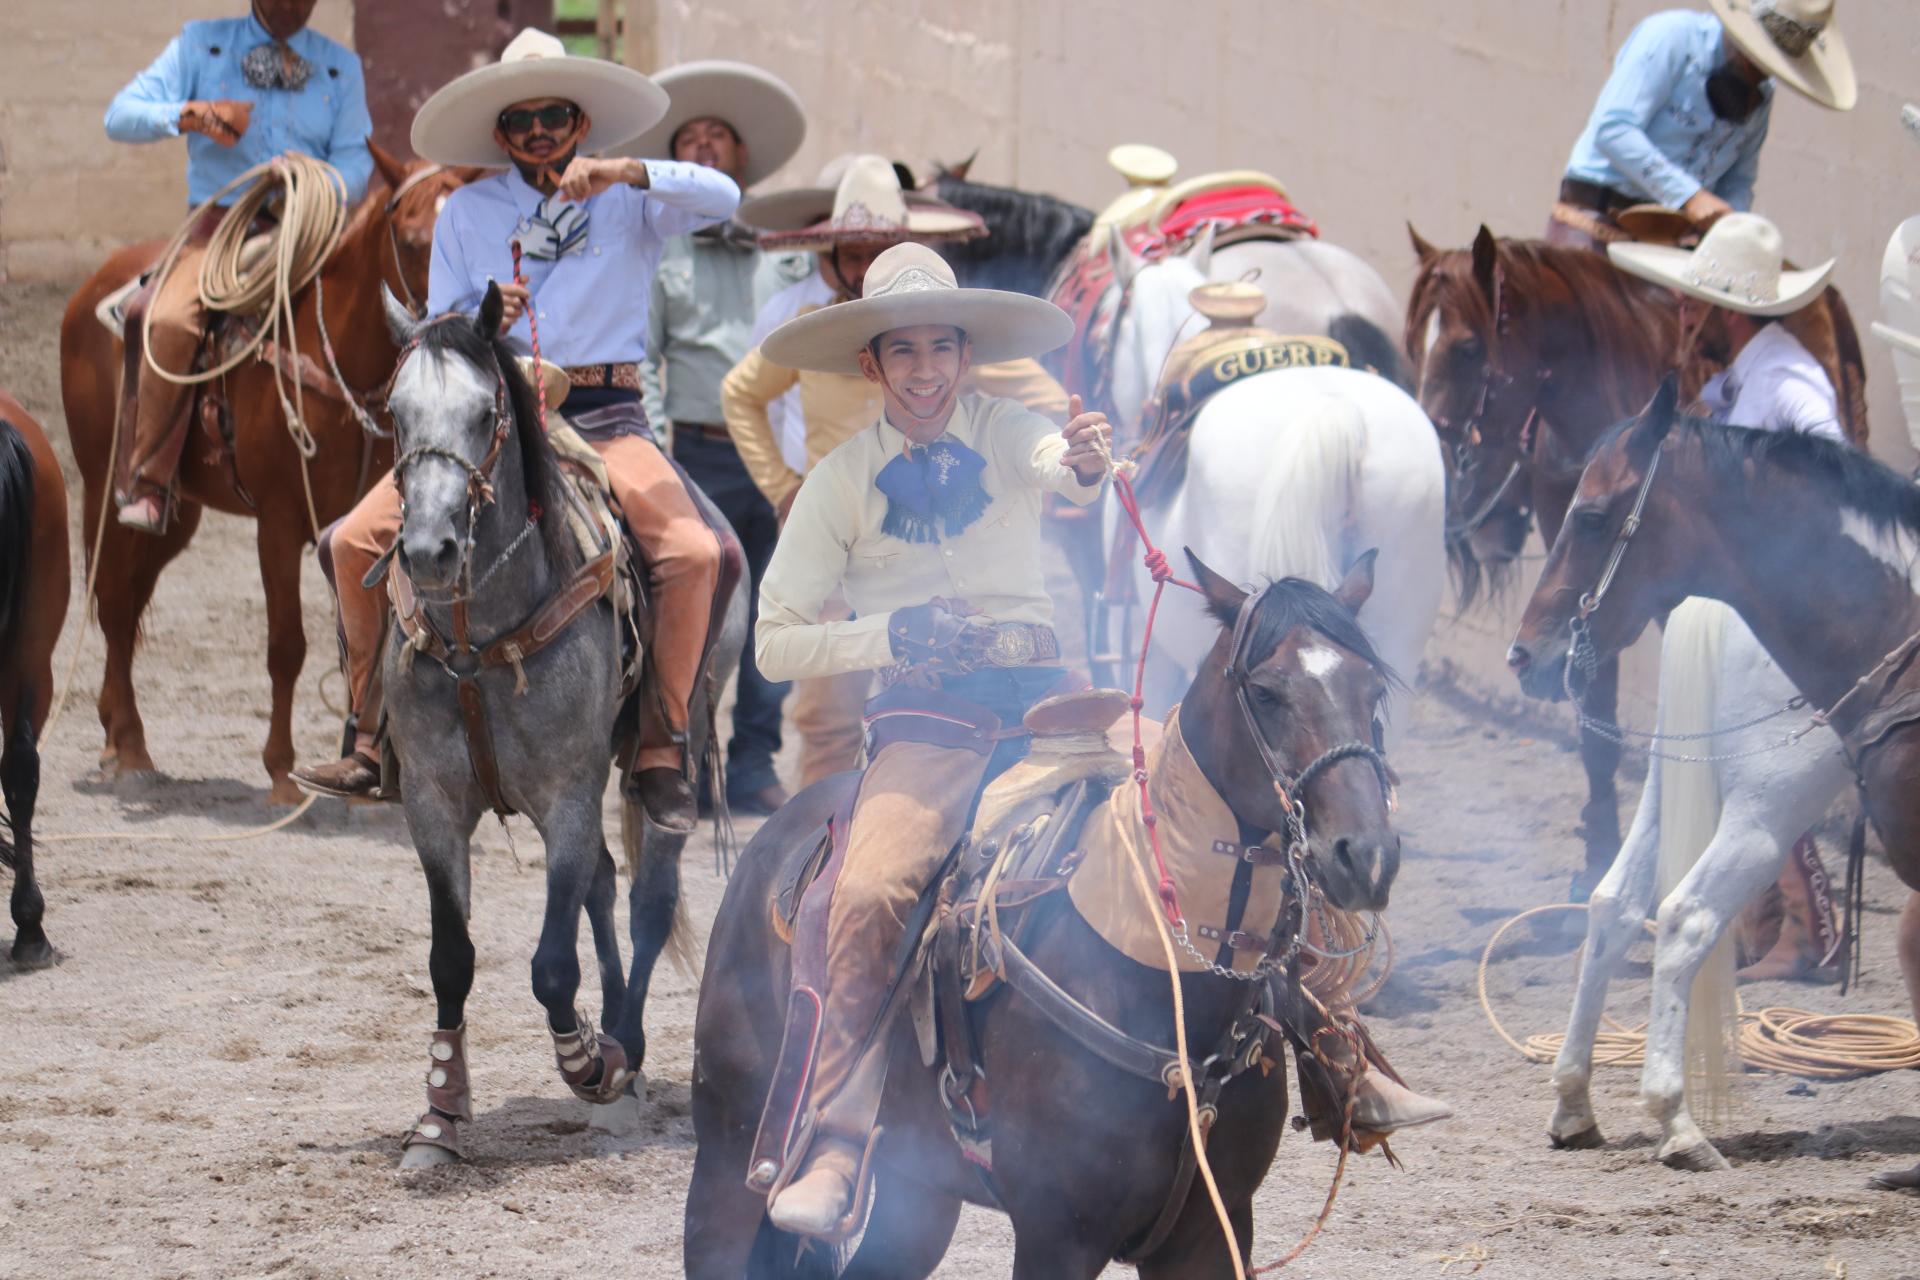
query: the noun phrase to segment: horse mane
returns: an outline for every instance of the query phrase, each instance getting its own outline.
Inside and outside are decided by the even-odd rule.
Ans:
[[[1092,210],[1044,193],[1033,193],[971,181],[941,170],[934,187],[938,197],[959,208],[980,215],[991,233],[980,240],[939,246],[962,287],[1003,288],[1038,296],[1043,293],[1055,269],[1088,233],[1096,216]]]
[[[1289,633],[1299,627],[1307,627],[1360,657],[1381,673],[1390,685],[1401,686],[1403,680],[1385,663],[1353,612],[1320,585],[1299,577],[1285,577],[1269,583],[1256,597],[1246,645],[1246,662],[1254,666],[1270,657]],[[1209,602],[1209,610],[1223,628],[1231,629],[1237,620],[1233,611]]]
[[[1716,480],[1748,489],[1761,481],[1768,470],[1780,470],[1809,481],[1837,507],[1843,507],[1864,517],[1877,532],[1904,531],[1920,537],[1920,486],[1860,449],[1803,431],[1754,429],[1700,417],[1677,414],[1669,433],[1683,433],[1700,443],[1704,465]],[[1629,418],[1612,427],[1604,443],[1612,443],[1633,428],[1638,418]]]
[[[562,487],[567,483],[554,451],[540,425],[537,395],[521,372],[516,353],[499,338],[484,338],[478,331],[471,316],[454,312],[424,324],[417,333],[420,345],[425,351],[456,356],[483,373],[495,368],[504,377],[527,499],[538,506],[540,534],[550,564],[559,570],[577,561],[577,550],[564,522],[567,499]]]

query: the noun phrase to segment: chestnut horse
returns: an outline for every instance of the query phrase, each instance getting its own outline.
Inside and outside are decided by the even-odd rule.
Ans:
[[[1674,294],[1615,269],[1603,253],[1495,236],[1483,225],[1469,250],[1438,250],[1408,227],[1420,269],[1409,301],[1405,338],[1418,397],[1450,458],[1448,538],[1463,607],[1473,602],[1484,571],[1497,589],[1506,581],[1536,518],[1544,541],[1554,542],[1589,451],[1614,423],[1638,411],[1676,361],[1679,338]],[[1821,358],[1839,394],[1843,430],[1857,445],[1865,442],[1864,366],[1852,320],[1838,291],[1790,319],[1795,333]],[[1621,750],[1605,737],[1583,732],[1579,746],[1589,788],[1580,824],[1587,865],[1573,878],[1573,898],[1582,901],[1612,861],[1621,841],[1615,780]],[[1592,717],[1612,721],[1617,701],[1617,663],[1608,658],[1596,672],[1586,702]],[[1695,360],[1684,373],[1687,393],[1695,394],[1711,370]]]
[[[13,867],[15,877],[10,906],[16,932],[10,958],[23,968],[51,965],[55,955],[42,926],[44,903],[34,874],[32,824],[39,781],[38,735],[47,722],[53,693],[52,657],[68,606],[70,570],[66,494],[62,471],[42,427],[14,398],[0,389],[0,732],[4,732],[4,748],[0,750],[0,787],[6,802],[7,837],[0,837],[0,861]]]
[[[923,1067],[912,1018],[897,1019],[881,1112],[871,1216],[844,1276],[920,1278],[934,1271],[948,1246],[963,1202],[1004,1208],[1015,1230],[1014,1280],[1093,1280],[1113,1258],[1149,1236],[1176,1182],[1188,1119],[1161,1082],[1144,1080],[1069,1041],[1028,996],[1006,989],[975,1005],[979,1064],[992,1082],[994,1148],[991,1172],[964,1159],[939,1099],[937,1067]],[[1294,771],[1306,817],[1306,870],[1336,907],[1381,910],[1400,863],[1374,742],[1380,705],[1394,680],[1353,615],[1372,589],[1373,554],[1366,554],[1332,593],[1300,579],[1283,579],[1251,597],[1194,559],[1192,564],[1220,630],[1180,709],[1182,732],[1202,775],[1235,815],[1247,844],[1288,825],[1261,740],[1272,749],[1275,771]],[[766,1218],[766,1196],[745,1186],[755,1129],[779,1052],[791,960],[772,923],[789,862],[810,848],[858,778],[842,773],[802,791],[754,836],[731,877],[710,938],[696,1022],[693,1112],[698,1152],[685,1210],[685,1269],[693,1280],[835,1275],[828,1254],[776,1230]],[[1020,945],[1039,970],[1127,1036],[1163,1047],[1175,1043],[1168,977],[1113,950],[1060,893],[1031,910]],[[1253,1247],[1252,1197],[1271,1167],[1289,1113],[1284,1069],[1236,1074],[1222,1089],[1207,1152],[1244,1259]],[[1136,1263],[1144,1280],[1235,1274],[1207,1193],[1193,1180],[1164,1241]],[[1246,983],[1202,971],[1181,974],[1190,1045],[1215,1045],[1245,1002]],[[1282,1064],[1277,1041],[1263,1050],[1267,1064]],[[1252,875],[1285,875],[1270,865]]]
[[[97,711],[106,736],[100,764],[122,776],[153,771],[131,676],[140,620],[163,569],[191,541],[204,508],[254,518],[267,615],[267,662],[272,684],[272,706],[264,757],[275,803],[294,803],[303,798],[288,776],[295,759],[291,733],[292,697],[306,654],[300,599],[300,551],[313,537],[299,454],[283,415],[271,364],[246,363],[223,380],[231,419],[231,458],[203,428],[196,411],[193,441],[180,462],[176,518],[159,537],[128,530],[106,518],[93,591],[107,652]],[[322,526],[344,514],[392,460],[391,443],[365,434],[346,395],[364,402],[385,384],[398,357],[382,315],[381,284],[408,298],[424,297],[433,222],[443,196],[480,172],[403,163],[374,146],[377,175],[316,282],[297,298],[295,336],[307,424],[318,450],[308,462],[314,509]],[[95,318],[101,300],[156,263],[162,245],[149,241],[119,250],[72,296],[61,331],[62,392],[73,448],[84,482],[84,527],[90,540],[109,504],[123,344]],[[345,387],[332,377],[317,321],[316,295],[326,298],[325,324]]]
[[[1624,421],[1598,444],[1583,474],[1507,657],[1523,688],[1535,696],[1555,696],[1570,683],[1577,694],[1584,672],[1630,645],[1648,624],[1691,596],[1707,596],[1732,606],[1824,724],[1839,735],[1842,751],[1897,876],[1920,892],[1920,616],[1920,488],[1860,451],[1800,432],[1748,430],[1679,415],[1670,383],[1640,416]],[[1761,865],[1745,884],[1689,876],[1659,909],[1655,1000],[1642,1098],[1667,1132],[1660,1157],[1690,1168],[1725,1167],[1682,1107],[1682,1071],[1652,1072],[1655,1039],[1672,1039],[1696,972],[1744,903],[1774,872]],[[1768,736],[1781,741],[1810,714],[1790,703]]]

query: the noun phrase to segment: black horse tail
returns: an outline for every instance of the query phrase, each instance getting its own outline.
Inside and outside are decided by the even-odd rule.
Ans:
[[[1354,367],[1369,368],[1411,394],[1412,386],[1405,360],[1397,343],[1378,326],[1359,314],[1348,312],[1334,318],[1328,326],[1328,336],[1345,347]]]
[[[11,421],[0,417],[0,655],[11,651],[24,615],[33,556],[33,529],[35,486],[35,462],[24,437]]]

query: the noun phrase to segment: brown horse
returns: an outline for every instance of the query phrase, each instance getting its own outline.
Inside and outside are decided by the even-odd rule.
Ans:
[[[97,711],[106,736],[100,764],[122,775],[153,771],[131,673],[140,620],[163,569],[191,541],[204,507],[256,519],[258,553],[268,618],[267,653],[273,705],[263,757],[276,803],[294,803],[302,797],[287,775],[295,759],[291,733],[292,696],[306,653],[300,601],[300,552],[313,536],[299,453],[283,416],[272,364],[246,363],[223,380],[232,429],[230,445],[199,425],[208,415],[195,412],[195,443],[185,451],[180,468],[176,518],[161,536],[134,533],[107,519],[93,591],[107,652]],[[379,291],[383,283],[405,298],[424,297],[433,223],[440,198],[478,173],[404,163],[374,147],[377,175],[316,282],[296,300],[295,354],[283,353],[283,365],[302,379],[306,420],[318,450],[309,462],[313,508],[322,526],[344,514],[392,460],[391,442],[364,433],[347,396],[364,403],[388,380],[397,355],[383,318]],[[122,344],[94,315],[101,300],[156,263],[162,245],[150,241],[117,251],[70,299],[61,329],[62,392],[74,452],[83,476],[85,527],[91,539],[110,495]],[[316,298],[325,296],[325,326],[345,387],[332,376],[322,344]]]
[[[4,792],[9,839],[0,839],[0,859],[15,869],[10,911],[17,931],[10,958],[25,968],[51,964],[55,955],[42,926],[44,903],[34,874],[32,824],[39,782],[38,735],[47,722],[53,691],[52,657],[68,606],[70,569],[65,481],[42,426],[13,398],[0,389],[0,732],[4,732],[4,748],[0,750],[0,791]]]
[[[1495,236],[1483,225],[1467,250],[1438,250],[1408,228],[1421,267],[1410,299],[1405,336],[1418,396],[1450,456],[1448,547],[1460,576],[1462,604],[1472,604],[1484,570],[1497,588],[1505,582],[1536,518],[1544,541],[1554,541],[1590,450],[1612,425],[1641,407],[1679,357],[1677,304],[1672,292],[1619,272],[1603,254]],[[1839,393],[1844,431],[1857,444],[1865,441],[1864,365],[1850,315],[1836,289],[1789,321],[1795,333],[1821,358]],[[1621,749],[1603,736],[1583,732],[1580,745],[1590,793],[1580,816],[1587,866],[1573,878],[1573,898],[1582,900],[1610,864],[1620,844],[1616,775]],[[1608,658],[1595,673],[1587,708],[1597,719],[1612,720],[1617,700],[1617,663]],[[1683,374],[1686,392],[1695,393],[1712,370],[1691,359]]]
[[[1716,598],[1733,607],[1797,689],[1838,735],[1893,869],[1910,888],[1920,891],[1920,612],[1920,489],[1862,452],[1799,432],[1756,432],[1675,414],[1676,392],[1669,381],[1642,414],[1619,425],[1592,453],[1507,659],[1528,694],[1557,698],[1599,660],[1614,656],[1688,595]],[[1675,980],[1684,987],[1730,920],[1731,912],[1700,901],[1661,911],[1662,943],[1686,955]]]
[[[911,1018],[897,1019],[884,1098],[871,1215],[845,1276],[926,1277],[945,1253],[963,1202],[1005,1209],[1016,1233],[1013,1280],[1088,1280],[1149,1239],[1164,1208],[1177,1216],[1136,1264],[1144,1278],[1232,1276],[1232,1258],[1201,1182],[1178,1180],[1187,1114],[1162,1083],[1123,1070],[1071,1040],[1024,990],[1003,989],[973,1006],[977,1061],[991,1090],[992,1170],[964,1159],[940,1100],[939,1065],[924,1068]],[[1307,873],[1336,906],[1366,910],[1384,907],[1399,862],[1374,741],[1377,709],[1392,680],[1353,616],[1373,585],[1370,553],[1334,592],[1288,578],[1252,598],[1194,561],[1211,610],[1224,627],[1180,709],[1181,732],[1203,777],[1230,809],[1245,847],[1289,826],[1275,782],[1287,781],[1306,806]],[[692,1280],[834,1275],[825,1253],[778,1231],[765,1219],[766,1197],[745,1186],[756,1128],[780,1046],[790,955],[771,925],[790,859],[805,852],[858,779],[842,774],[810,787],[771,819],[748,846],[730,881],[711,936],[696,1023],[693,1107],[698,1147],[685,1215],[685,1267]],[[1125,1036],[1163,1049],[1174,1042],[1168,979],[1108,945],[1059,892],[1033,906],[1019,942],[1034,966]],[[1288,1112],[1285,1070],[1234,1074],[1222,1088],[1207,1150],[1244,1259],[1253,1246],[1252,1198],[1274,1159]],[[1219,1045],[1257,988],[1209,972],[1181,976],[1191,1046]],[[1245,1046],[1279,1067],[1281,1050],[1260,1029]],[[1270,944],[1284,943],[1288,911]],[[1250,877],[1286,875],[1270,865]]]

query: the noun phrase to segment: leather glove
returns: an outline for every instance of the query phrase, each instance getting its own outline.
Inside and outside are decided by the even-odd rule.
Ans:
[[[933,672],[963,673],[974,669],[981,663],[990,635],[989,629],[966,618],[953,607],[958,603],[936,597],[925,604],[896,609],[890,616],[888,630],[891,651],[895,658],[910,666]]]

